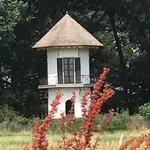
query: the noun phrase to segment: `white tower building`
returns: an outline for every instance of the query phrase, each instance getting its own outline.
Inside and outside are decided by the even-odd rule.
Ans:
[[[81,99],[83,94],[85,90],[89,89],[90,90],[93,85],[90,81],[89,53],[89,49],[93,48],[97,48],[103,45],[94,37],[79,24],[72,18],[67,14],[48,32],[48,33],[35,44],[33,48],[36,48],[42,50],[47,50],[47,84],[39,85],[39,89],[48,89],[48,101],[49,111],[51,108],[50,103],[55,97],[56,93],[59,89],[63,94],[63,97],[58,107],[58,111],[54,118],[60,118],[60,114],[63,110],[67,115],[71,107],[71,103],[70,99],[72,95],[72,91],[76,92],[76,97],[74,115],[76,117],[82,117],[81,106]]]

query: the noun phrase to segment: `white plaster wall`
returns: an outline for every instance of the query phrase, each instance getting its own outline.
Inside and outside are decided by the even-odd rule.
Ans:
[[[61,50],[62,49],[58,50],[59,54],[59,57],[73,57],[78,56],[79,49],[63,49]]]
[[[80,61],[81,65],[81,77],[82,83],[87,84],[91,83],[90,82],[89,73],[90,75],[89,64],[89,50],[87,49],[83,49],[85,50],[81,50],[80,53],[80,57],[81,63]]]
[[[47,53],[47,66],[48,72],[47,70],[48,74],[48,84],[51,85],[55,85],[57,82],[57,51],[53,50],[48,50]]]
[[[57,58],[60,57],[80,57],[81,63],[81,75],[83,75],[83,79],[81,76],[82,82],[82,83],[87,84],[91,83],[90,82],[90,79],[88,79],[89,75],[89,50],[87,49],[79,49],[81,50],[75,49],[72,50],[70,49],[63,50],[65,49],[61,50],[48,50],[47,53],[48,79],[48,84],[50,85],[54,85],[58,83],[57,80]],[[68,88],[64,87],[66,88],[52,89],[48,89],[48,98],[49,96],[48,102],[49,108],[48,106],[49,111],[51,108],[50,103],[51,105],[52,100],[54,100],[57,90],[59,90],[64,94],[58,107],[58,111],[55,116],[55,118],[60,118],[60,114],[61,112],[65,112],[65,102],[70,99],[72,95],[72,91],[74,91],[76,93],[75,110],[75,117],[82,117],[81,106],[81,99],[84,92],[85,91],[81,88],[80,87],[76,88],[71,88],[73,87]]]
[[[63,93],[63,96],[61,100],[60,99],[60,104],[58,106],[58,110],[55,116],[55,118],[60,118],[60,114],[61,112],[65,112],[65,107],[66,109],[65,102],[70,99],[71,99],[72,95],[72,91],[74,91],[76,93],[75,108],[75,117],[81,117],[82,115],[81,110],[80,95],[81,93],[79,88],[62,88],[58,89],[49,89],[48,92],[48,102],[49,108],[48,106],[49,111],[51,110],[51,106],[50,105],[52,101],[52,99],[53,101],[56,95],[56,93],[58,90]]]
[[[57,84],[57,58],[60,57],[80,57],[81,63],[81,77],[82,83],[87,84],[91,83],[90,82],[89,73],[90,72],[89,69],[89,50],[87,49],[79,49],[81,50],[77,49],[64,49],[60,50],[48,50],[47,53],[47,58],[48,74],[48,83],[49,85],[53,85]]]
[[[49,105],[48,109],[49,111],[51,110],[51,106],[50,105],[52,101],[52,99],[53,101],[56,95],[56,93],[58,90],[63,93],[63,96],[61,100],[60,99],[60,104],[58,106],[58,110],[54,117],[55,119],[60,118],[60,114],[61,112],[65,112],[65,108],[66,108],[65,102],[71,98],[72,96],[72,92],[73,90],[76,94],[75,107],[75,114],[74,114],[76,118],[78,118],[82,117],[81,104],[81,100],[85,90],[86,90],[88,89],[76,88],[62,88],[58,89],[49,89],[48,92],[49,99],[48,100],[48,107]],[[90,98],[88,98],[88,102],[87,109],[90,103]],[[89,88],[88,90],[90,90]]]

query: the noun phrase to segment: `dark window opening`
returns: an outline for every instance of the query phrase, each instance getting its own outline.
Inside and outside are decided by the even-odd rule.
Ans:
[[[71,100],[67,100],[65,104],[66,104],[66,115],[68,115],[72,107],[72,103]]]

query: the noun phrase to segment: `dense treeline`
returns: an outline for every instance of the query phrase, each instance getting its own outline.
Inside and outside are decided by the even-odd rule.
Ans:
[[[102,70],[102,68],[106,66],[111,68],[111,72],[108,80],[111,85],[116,91],[115,96],[104,106],[103,111],[104,111],[111,107],[115,108],[124,109],[128,108],[131,114],[137,111],[139,106],[149,101],[150,79],[150,70],[149,66],[150,62],[150,24],[149,26],[150,18],[150,0],[141,1],[143,0],[1,0],[0,3],[0,105],[4,105],[6,104],[12,107],[20,113],[26,116],[39,115],[46,113],[47,107],[47,100],[44,92],[40,91],[37,89],[39,78],[46,74],[45,65],[46,57],[45,52],[40,52],[32,49],[33,44],[38,40],[68,11],[70,15],[86,28],[90,32],[102,42],[104,46],[104,48],[95,52],[90,54],[91,70],[91,76],[97,76]]]

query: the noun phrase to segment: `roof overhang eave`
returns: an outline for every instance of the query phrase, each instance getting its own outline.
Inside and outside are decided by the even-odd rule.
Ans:
[[[54,46],[36,46],[36,45],[31,48],[39,50],[53,49],[61,49],[59,48],[63,49],[67,49],[65,48],[69,49],[73,49],[82,48],[80,49],[84,48],[82,49],[93,48],[98,49],[99,47],[103,47],[102,43],[101,45],[68,45]]]

